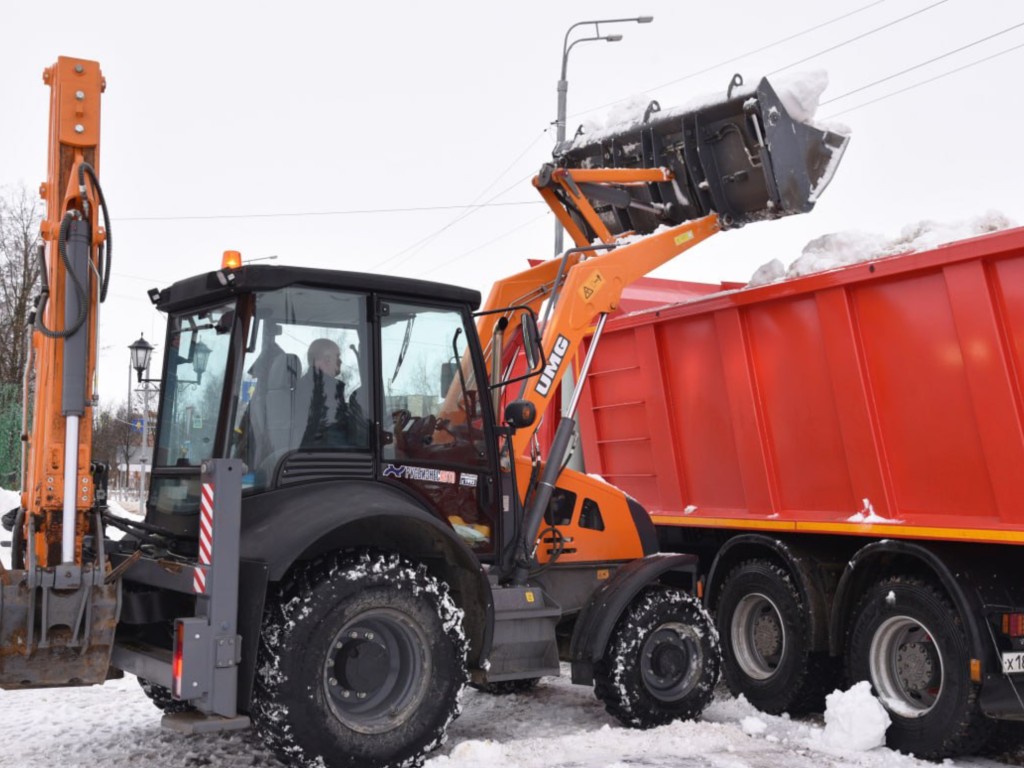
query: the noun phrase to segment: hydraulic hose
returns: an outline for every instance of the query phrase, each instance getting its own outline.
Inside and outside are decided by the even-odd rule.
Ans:
[[[61,330],[54,330],[47,327],[44,320],[44,312],[49,296],[49,287],[44,254],[40,254],[41,262],[41,284],[40,298],[36,318],[36,328],[48,338],[65,339],[73,335],[86,320],[88,308],[86,290],[72,269],[67,252],[67,236],[72,222],[85,217],[81,211],[73,210],[65,213],[62,219],[58,235],[58,251],[62,262],[75,291],[79,305],[79,312],[71,326]],[[104,302],[108,291],[112,261],[112,235],[108,210],[103,193],[94,169],[90,164],[82,162],[78,167],[79,185],[86,214],[88,213],[88,198],[85,187],[86,174],[96,191],[103,217],[106,234],[106,243],[100,245],[100,255],[98,269],[100,285],[100,302]]]

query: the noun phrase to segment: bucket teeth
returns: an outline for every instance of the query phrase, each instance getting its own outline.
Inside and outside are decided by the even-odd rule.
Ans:
[[[791,116],[767,79],[762,79],[753,94],[737,95],[724,101],[682,112],[647,111],[644,122],[588,140],[584,137],[555,148],[555,163],[566,168],[666,168],[673,172],[673,180],[621,187],[629,196],[606,193],[589,200],[613,235],[631,231],[646,234],[663,225],[675,225],[716,212],[723,228],[738,227],[751,222],[809,212],[830,180],[846,148],[848,137],[816,126]]]

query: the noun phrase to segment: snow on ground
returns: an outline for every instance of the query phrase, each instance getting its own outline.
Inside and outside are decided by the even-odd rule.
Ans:
[[[680,722],[647,731],[628,730],[607,714],[590,689],[570,684],[566,665],[560,678],[545,678],[535,690],[519,695],[494,696],[467,689],[463,698],[463,715],[450,726],[448,742],[428,759],[426,768],[765,768],[924,768],[935,765],[873,745],[882,744],[888,717],[865,683],[831,696],[825,717],[797,719],[762,714],[742,698],[732,698],[722,686],[700,722]],[[150,703],[132,675],[101,686],[0,692],[0,768],[23,768],[42,765],[52,768],[189,768],[208,765],[218,768],[283,768],[250,731],[186,737],[160,728],[160,712]],[[994,768],[1002,763],[982,757],[943,762],[944,768]],[[0,490],[0,513],[19,504],[17,494]],[[1023,751],[1005,754],[999,759],[1024,766]],[[9,549],[2,548],[4,563],[9,562]],[[9,533],[0,530],[0,540],[9,541]]]
[[[647,731],[628,730],[609,717],[589,689],[572,685],[566,677],[545,679],[532,693],[496,697],[468,689],[463,700],[464,713],[450,728],[448,742],[428,760],[426,768],[709,768],[920,768],[935,765],[882,748],[866,749],[881,738],[877,704],[863,686],[836,698],[824,728],[819,719],[794,720],[761,714],[743,699],[734,699],[721,690],[701,721],[676,723]],[[260,746],[251,732],[185,737],[159,728],[159,713],[145,697],[134,678],[127,677],[101,687],[0,692],[0,768],[46,765],[52,768],[185,768],[196,766],[281,768],[279,763]],[[945,768],[999,766],[996,762],[981,757],[944,762]]]

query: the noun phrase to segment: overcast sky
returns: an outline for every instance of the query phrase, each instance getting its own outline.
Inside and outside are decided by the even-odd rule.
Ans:
[[[574,21],[652,14],[653,24],[604,26],[601,34],[622,33],[623,41],[580,43],[571,52],[568,74],[569,129],[604,116],[620,101],[657,99],[665,109],[726,87],[736,71],[750,82],[769,72],[826,69],[831,80],[824,102],[1006,30],[1003,34],[821,107],[818,115],[850,126],[852,142],[832,184],[811,214],[723,233],[660,271],[657,276],[710,281],[747,280],[757,266],[773,258],[792,262],[806,242],[829,231],[862,230],[891,234],[920,219],[955,220],[997,210],[1024,224],[1024,153],[1020,148],[1023,47],[953,74],[943,74],[1023,44],[1024,5],[1006,0],[802,0],[691,2],[515,2],[265,3],[259,2],[77,3],[52,0],[48,3],[4,2],[0,56],[0,186],[23,183],[33,190],[44,179],[48,98],[40,73],[61,54],[99,60],[108,85],[104,98],[100,176],[114,222],[114,274],[102,324],[101,395],[105,401],[124,399],[128,344],[142,332],[156,343],[162,339],[162,318],[150,308],[145,289],[217,267],[223,249],[238,249],[248,258],[278,255],[277,263],[393,273],[467,285],[485,291],[493,279],[522,269],[527,258],[551,255],[553,219],[528,180],[551,153],[563,35]],[[493,203],[466,216],[467,209],[341,214],[354,211],[460,206]],[[933,78],[939,79],[872,104],[860,105]]]

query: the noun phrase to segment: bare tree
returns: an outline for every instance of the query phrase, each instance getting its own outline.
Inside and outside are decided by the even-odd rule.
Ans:
[[[17,487],[21,455],[22,376],[28,352],[26,323],[39,277],[40,267],[37,254],[42,206],[39,200],[23,186],[0,189],[0,482],[6,487]]]
[[[20,384],[28,350],[26,344],[26,322],[39,279],[40,269],[37,252],[40,243],[39,226],[42,214],[42,203],[23,185],[0,191],[0,382]]]
[[[118,468],[121,463],[127,465],[133,447],[140,442],[140,437],[132,425],[127,403],[123,402],[116,405],[104,404],[94,410],[93,459],[107,464],[110,469],[111,483],[118,484],[119,472]]]

